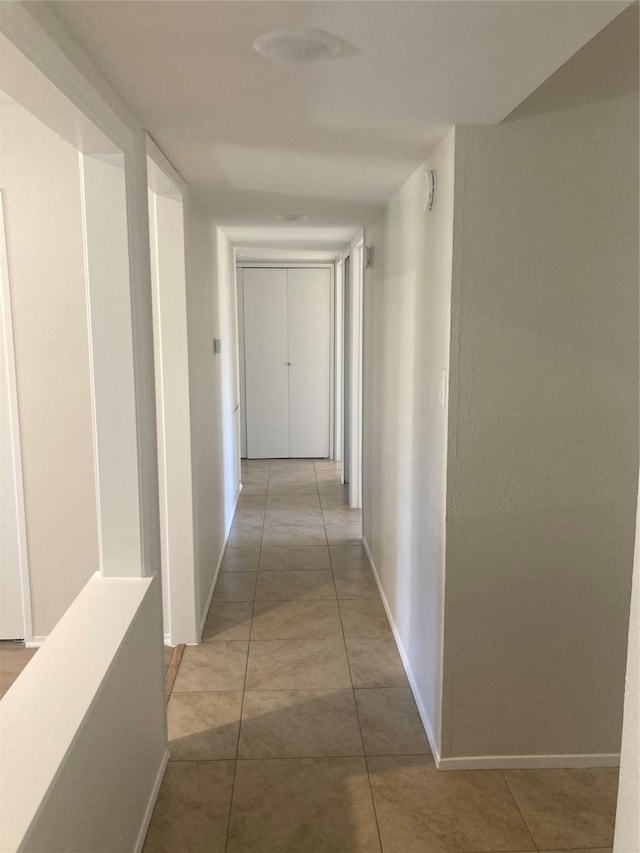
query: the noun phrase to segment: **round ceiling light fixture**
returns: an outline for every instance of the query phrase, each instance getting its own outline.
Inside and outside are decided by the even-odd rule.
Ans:
[[[341,40],[325,31],[310,29],[285,29],[261,34],[253,43],[253,49],[266,59],[279,63],[296,64],[307,64],[332,58],[341,51]]]
[[[296,213],[290,213],[286,214],[281,214],[276,217],[280,221],[290,223],[306,221],[309,217],[307,215]]]

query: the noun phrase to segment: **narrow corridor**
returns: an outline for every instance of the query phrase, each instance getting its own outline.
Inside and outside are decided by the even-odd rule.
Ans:
[[[437,772],[362,544],[360,511],[350,510],[336,464],[323,460],[243,461],[244,484],[201,645],[185,650],[168,706],[171,757],[144,848],[145,853],[251,853],[327,851],[338,853],[520,853],[537,850],[610,853],[616,802],[617,771],[613,769]]]

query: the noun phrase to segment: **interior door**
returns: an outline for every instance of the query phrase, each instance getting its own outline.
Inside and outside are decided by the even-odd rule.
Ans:
[[[329,456],[330,414],[331,286],[331,277],[329,268],[290,268],[288,272],[288,297],[289,407],[289,456],[294,457],[324,458]]]
[[[289,456],[289,393],[287,327],[287,269],[247,269],[243,273],[246,413],[247,429],[247,457],[252,458],[285,458]]]

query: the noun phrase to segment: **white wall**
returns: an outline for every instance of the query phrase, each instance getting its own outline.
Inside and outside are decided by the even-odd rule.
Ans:
[[[373,268],[364,272],[364,372],[363,501],[364,535],[373,558],[399,644],[412,676],[414,689],[434,749],[439,749],[444,573],[447,413],[439,402],[440,370],[448,367],[452,265],[454,152],[455,134],[453,130],[386,205],[383,218],[365,228],[365,244],[373,246]],[[422,205],[423,178],[426,168],[437,169],[438,193],[434,211],[425,214]]]
[[[154,782],[158,783],[167,757],[163,665],[158,616],[160,589],[158,578],[106,578],[93,576],[43,646],[5,696],[0,708],[2,814],[0,849],[5,853],[15,850],[52,853],[139,850],[153,804]],[[69,648],[78,649],[71,658]]]
[[[636,521],[636,546],[634,562],[632,596],[627,656],[625,699],[616,826],[614,845],[614,853],[629,853],[640,848],[640,816],[639,812],[640,794],[640,573],[640,507]]]
[[[106,158],[80,155],[81,170],[87,301],[91,357],[91,379],[95,442],[94,453],[98,508],[98,527],[101,574],[113,576],[139,576],[141,569],[140,497],[138,482],[129,255],[124,158],[121,154]]]
[[[27,401],[41,405],[31,413],[33,434],[41,439],[42,465],[53,487],[67,486],[80,506],[65,514],[65,493],[52,490],[34,506],[56,525],[54,547],[40,557],[47,570],[48,594],[39,604],[46,617],[35,630],[47,632],[72,602],[43,646],[5,696],[0,710],[4,774],[2,829],[20,844],[24,835],[14,833],[17,818],[31,810],[38,818],[21,824],[31,832],[31,849],[140,850],[166,756],[165,700],[161,645],[161,606],[157,579],[130,576],[134,567],[129,563],[121,573],[127,577],[91,578],[77,599],[75,595],[97,565],[96,518],[87,333],[78,154],[63,155],[53,136],[41,145],[32,133],[19,140],[24,151],[35,153],[24,174],[34,178],[23,204],[15,206],[13,244],[24,249],[25,268],[32,273],[30,296],[22,305],[23,339],[32,344]],[[113,300],[124,297],[131,312],[128,327],[133,351],[126,365],[134,377],[135,398],[125,403],[134,409],[135,436],[126,426],[132,423],[130,408],[123,412],[121,441],[135,444],[132,473],[127,465],[128,482],[138,491],[139,543],[135,569],[139,575],[155,575],[160,569],[152,322],[148,235],[146,153],[142,129],[51,12],[49,4],[13,3],[3,8],[0,29],[19,49],[2,37],[2,83],[22,91],[49,116],[53,111],[66,127],[67,138],[89,155],[107,137],[125,152],[129,288],[113,287]],[[72,394],[55,398],[65,406],[53,418],[44,406],[60,377],[75,385]],[[63,184],[52,201],[46,193],[47,180]],[[66,214],[66,200],[75,197],[75,215]],[[123,453],[112,459],[120,474]],[[112,405],[119,408],[124,396],[116,394]],[[14,849],[3,833],[2,849]],[[142,592],[139,609],[134,602],[136,591]],[[65,441],[75,441],[72,453]]]
[[[188,318],[194,520],[198,574],[196,581],[197,618],[201,626],[205,619],[234,511],[238,485],[236,466],[236,443],[234,431],[234,410],[238,402],[235,282],[233,253],[225,236],[219,232],[208,213],[190,199],[185,209],[186,225],[187,313]],[[214,356],[213,338],[222,338],[222,353]]]
[[[2,175],[14,333],[34,635],[46,636],[98,566],[98,540],[92,430],[92,419],[79,160],[77,151],[17,104],[4,104],[1,127]]]
[[[633,550],[638,451],[638,98],[634,93],[525,117],[494,127],[472,127],[457,137],[456,210],[463,213],[456,245],[460,273],[454,285],[448,467],[445,650],[442,755],[448,757],[511,756],[596,756],[613,762],[619,750]]]
[[[165,641],[172,645],[183,643],[195,643],[199,640],[195,597],[197,564],[195,560],[192,457],[190,405],[183,201],[149,191],[152,278],[154,291],[154,322],[160,511],[162,542],[163,605]]]

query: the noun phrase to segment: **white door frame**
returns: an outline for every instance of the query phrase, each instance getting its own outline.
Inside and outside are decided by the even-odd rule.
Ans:
[[[330,270],[330,293],[331,297],[330,314],[331,341],[330,350],[330,400],[329,423],[329,459],[339,458],[336,454],[336,412],[338,407],[336,377],[336,364],[338,348],[336,334],[336,319],[338,308],[336,285],[336,271],[334,263],[325,261],[311,262],[283,261],[277,262],[243,261],[236,264],[237,293],[239,307],[243,294],[243,269],[248,268],[290,269],[305,268],[325,268]],[[241,379],[240,386],[240,406],[241,430],[244,437],[243,443],[246,451],[246,392],[245,383]],[[240,370],[244,370],[244,353],[243,349],[244,331],[240,326],[242,309],[238,310],[238,345],[239,349],[238,358]]]
[[[360,232],[341,256],[342,272],[340,290],[344,287],[343,275],[345,258],[350,257],[351,333],[351,363],[343,365],[342,377],[349,370],[351,403],[349,424],[350,428],[349,443],[350,451],[348,472],[343,471],[343,481],[348,476],[349,490],[349,505],[353,508],[362,508],[362,436],[363,352],[363,275],[364,253],[364,233]],[[343,332],[344,319],[341,317],[341,341]],[[340,432],[344,428],[341,412]],[[344,446],[345,439],[343,435],[341,452]]]
[[[190,422],[186,286],[186,268],[181,282],[166,281],[161,272],[156,231],[158,200],[164,197],[182,205],[183,233],[188,201],[187,185],[150,136],[145,133],[148,168],[149,191],[153,205],[153,213],[150,217],[150,230],[153,306],[154,343],[156,367],[156,413],[158,440],[158,469],[161,546],[164,640],[166,645],[195,644],[200,640],[197,610],[197,555],[195,540]],[[165,339],[168,335],[171,339],[171,385],[166,386]]]
[[[0,190],[0,325],[5,353],[6,378],[9,400],[9,434],[8,439],[11,447],[13,484],[14,492],[12,496],[16,514],[16,531],[20,580],[22,623],[23,623],[22,637],[15,639],[23,639],[27,645],[33,643],[32,615],[24,495],[24,491],[16,371],[11,300],[2,190]]]

